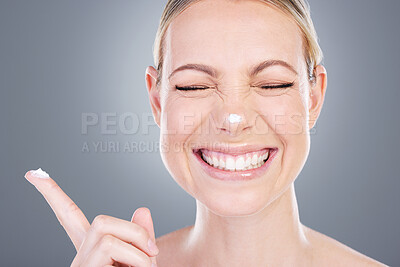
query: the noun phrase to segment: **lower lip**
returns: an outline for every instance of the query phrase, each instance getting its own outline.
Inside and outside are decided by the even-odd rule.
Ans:
[[[200,153],[194,153],[201,166],[207,174],[211,177],[219,180],[228,181],[245,181],[254,179],[260,177],[265,174],[272,162],[275,157],[276,157],[278,150],[277,148],[272,148],[269,153],[269,157],[265,163],[260,167],[249,170],[237,171],[229,171],[216,168],[213,167],[208,164],[201,158]]]

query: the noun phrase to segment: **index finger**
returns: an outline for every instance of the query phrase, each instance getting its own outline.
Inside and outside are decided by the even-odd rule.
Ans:
[[[90,226],[90,224],[84,214],[74,202],[63,191],[52,178],[49,177],[46,172],[43,172],[40,168],[36,171],[30,170],[25,174],[25,178],[32,184],[33,184],[46,200],[55,214],[58,220],[65,230],[73,243],[77,251],[80,247],[86,235],[86,233]]]

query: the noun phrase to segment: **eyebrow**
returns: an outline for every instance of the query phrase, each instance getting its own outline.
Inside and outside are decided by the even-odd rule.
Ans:
[[[294,67],[290,64],[282,60],[267,60],[258,64],[252,68],[251,69],[248,73],[250,77],[253,77],[265,69],[272,66],[276,66],[277,65],[282,66],[288,69],[295,74],[298,75],[298,74]],[[177,68],[169,75],[168,79],[169,79],[176,73],[180,71],[187,70],[192,70],[199,71],[205,73],[214,78],[216,78],[219,76],[219,72],[217,70],[210,66],[202,64],[186,64]]]
[[[259,73],[263,70],[269,67],[278,65],[281,66],[282,66],[288,69],[295,74],[298,75],[298,74],[294,67],[290,64],[285,61],[281,60],[266,60],[257,65],[253,68],[251,70],[249,74],[250,77],[253,77]]]

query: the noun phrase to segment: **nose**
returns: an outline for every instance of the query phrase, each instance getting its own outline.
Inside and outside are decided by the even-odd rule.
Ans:
[[[252,128],[251,124],[249,122],[248,116],[243,108],[240,110],[236,109],[224,109],[220,110],[219,114],[212,117],[216,117],[216,129],[218,133],[226,134],[230,136],[238,136]]]
[[[251,117],[253,113],[251,110],[251,100],[249,96],[250,91],[248,86],[241,86],[236,85],[221,89],[221,96],[220,101],[215,107],[212,116],[214,120],[217,132],[217,133],[221,133],[226,134],[230,136],[238,136],[245,132],[249,130],[253,127],[251,123]]]
[[[243,132],[252,127],[248,126],[248,122],[245,115],[244,114],[228,113],[230,114],[225,114],[224,122],[220,130],[225,132],[230,135],[234,136],[239,135]]]

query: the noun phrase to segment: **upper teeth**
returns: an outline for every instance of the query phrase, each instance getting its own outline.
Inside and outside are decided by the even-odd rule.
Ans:
[[[238,171],[251,169],[260,167],[269,156],[269,149],[260,151],[247,153],[240,155],[235,156],[223,153],[206,150],[201,150],[202,156],[203,158],[208,164],[220,169],[232,171]]]

